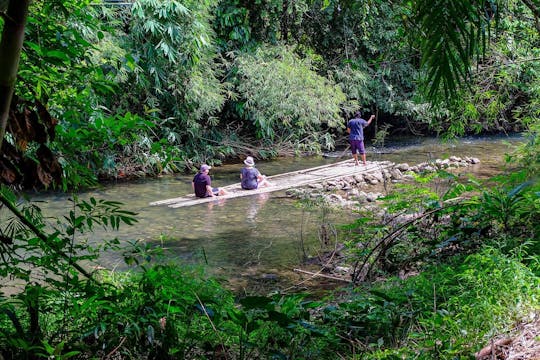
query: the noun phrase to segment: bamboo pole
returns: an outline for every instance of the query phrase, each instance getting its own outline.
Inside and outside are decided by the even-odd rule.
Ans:
[[[347,165],[352,160],[345,160],[337,163],[301,170],[270,176],[268,178],[274,185],[270,187],[264,187],[253,190],[242,190],[239,182],[221,188],[229,192],[228,194],[215,197],[197,198],[192,194],[174,198],[160,200],[149,203],[150,206],[163,205],[167,205],[172,208],[177,208],[195,205],[228,199],[267,193],[299,187],[347,176],[358,174],[372,173],[391,166],[392,162],[369,162],[367,167],[360,168]],[[321,173],[325,170],[329,170],[334,167],[339,168],[333,173]]]

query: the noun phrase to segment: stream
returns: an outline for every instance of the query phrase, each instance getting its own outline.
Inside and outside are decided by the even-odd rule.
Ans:
[[[189,207],[175,209],[164,206],[149,206],[149,202],[190,194],[193,175],[168,175],[155,179],[113,184],[79,195],[83,200],[92,197],[122,202],[125,209],[136,212],[138,221],[133,226],[121,225],[119,232],[95,231],[90,241],[116,237],[123,243],[136,240],[146,244],[166,248],[166,260],[181,264],[202,265],[208,273],[226,281],[235,289],[256,290],[261,282],[284,286],[297,282],[301,278],[291,270],[300,266],[304,251],[312,255],[319,248],[317,232],[321,219],[320,211],[303,211],[295,201],[286,197],[284,191],[216,201]],[[452,156],[467,156],[480,158],[481,163],[465,170],[479,178],[487,178],[502,171],[504,155],[523,140],[520,136],[499,137],[466,138],[451,142],[430,138],[416,138],[404,139],[381,148],[367,147],[367,158],[371,161],[386,160],[413,165],[427,160]],[[288,158],[256,163],[257,169],[268,176],[332,163],[350,158],[350,152],[342,150],[323,156]],[[33,200],[43,201],[40,205],[47,216],[57,217],[68,213],[71,206],[67,194],[47,193],[31,195]],[[214,186],[223,186],[239,182],[239,172],[243,164],[233,164],[213,168],[210,172]],[[123,270],[127,268],[120,253],[112,252],[102,255],[100,265],[110,269]],[[345,211],[328,215],[332,223],[345,224],[354,220],[355,213]]]

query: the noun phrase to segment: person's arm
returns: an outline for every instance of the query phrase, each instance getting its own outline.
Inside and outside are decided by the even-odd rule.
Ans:
[[[207,194],[211,197],[214,197],[213,190],[212,192],[212,187],[210,185],[206,185],[206,190]]]
[[[369,119],[366,126],[369,126],[372,121],[375,117],[376,116],[372,114]]]
[[[263,181],[264,177],[262,175],[258,170],[259,169],[255,169],[256,171],[256,176],[257,182],[259,182]]]

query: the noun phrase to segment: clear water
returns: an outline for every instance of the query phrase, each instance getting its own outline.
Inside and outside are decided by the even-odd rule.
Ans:
[[[299,267],[304,249],[312,255],[320,248],[317,232],[322,214],[318,211],[308,212],[298,207],[295,201],[286,198],[284,192],[278,192],[218,201],[185,208],[174,209],[164,206],[148,206],[150,202],[184,195],[191,192],[191,182],[193,175],[177,175],[136,182],[112,184],[95,191],[80,194],[81,199],[92,197],[123,202],[126,210],[137,212],[138,223],[132,226],[122,226],[118,232],[97,232],[92,235],[93,242],[105,238],[117,237],[123,242],[137,240],[151,245],[167,248],[168,260],[184,264],[203,264],[209,272],[230,281],[232,287],[251,289],[260,281],[277,281],[281,283],[293,283],[299,279],[291,269]],[[442,142],[436,139],[423,138],[407,139],[391,144],[381,149],[367,148],[368,161],[388,160],[398,163],[406,162],[411,165],[431,159],[447,157],[451,155],[477,157],[482,163],[466,169],[478,177],[485,178],[501,171],[504,157],[521,139],[517,137],[464,138],[456,142]],[[314,157],[286,158],[268,162],[258,162],[257,167],[263,174],[270,175],[332,163],[350,157],[349,152],[341,150],[322,156]],[[70,211],[69,195],[61,194],[41,194],[32,198],[46,202],[41,205],[47,216],[62,216]],[[214,186],[223,186],[238,182],[241,163],[213,168],[211,174]],[[112,252],[104,255],[99,265],[112,269],[126,269],[121,254]],[[350,222],[356,214],[347,212],[338,214],[330,214],[331,221],[338,224]]]

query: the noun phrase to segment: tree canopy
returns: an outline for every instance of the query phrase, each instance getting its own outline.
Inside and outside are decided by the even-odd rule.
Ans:
[[[460,134],[526,130],[538,116],[538,2],[511,0],[407,1],[279,0],[248,2],[238,0],[174,1],[143,0],[121,1],[52,0],[31,3],[7,1],[10,7],[2,10],[2,65],[0,73],[3,94],[2,131],[6,128],[2,181],[37,186],[25,177],[25,171],[40,173],[40,183],[47,186],[58,182],[58,170],[64,174],[64,186],[87,185],[100,178],[110,178],[121,174],[140,175],[189,169],[201,162],[219,163],[247,152],[258,157],[276,156],[282,153],[320,152],[342,142],[344,121],[357,109],[378,114],[377,124],[392,133]],[[7,100],[14,85],[14,101]],[[28,9],[28,25],[24,20]]]

